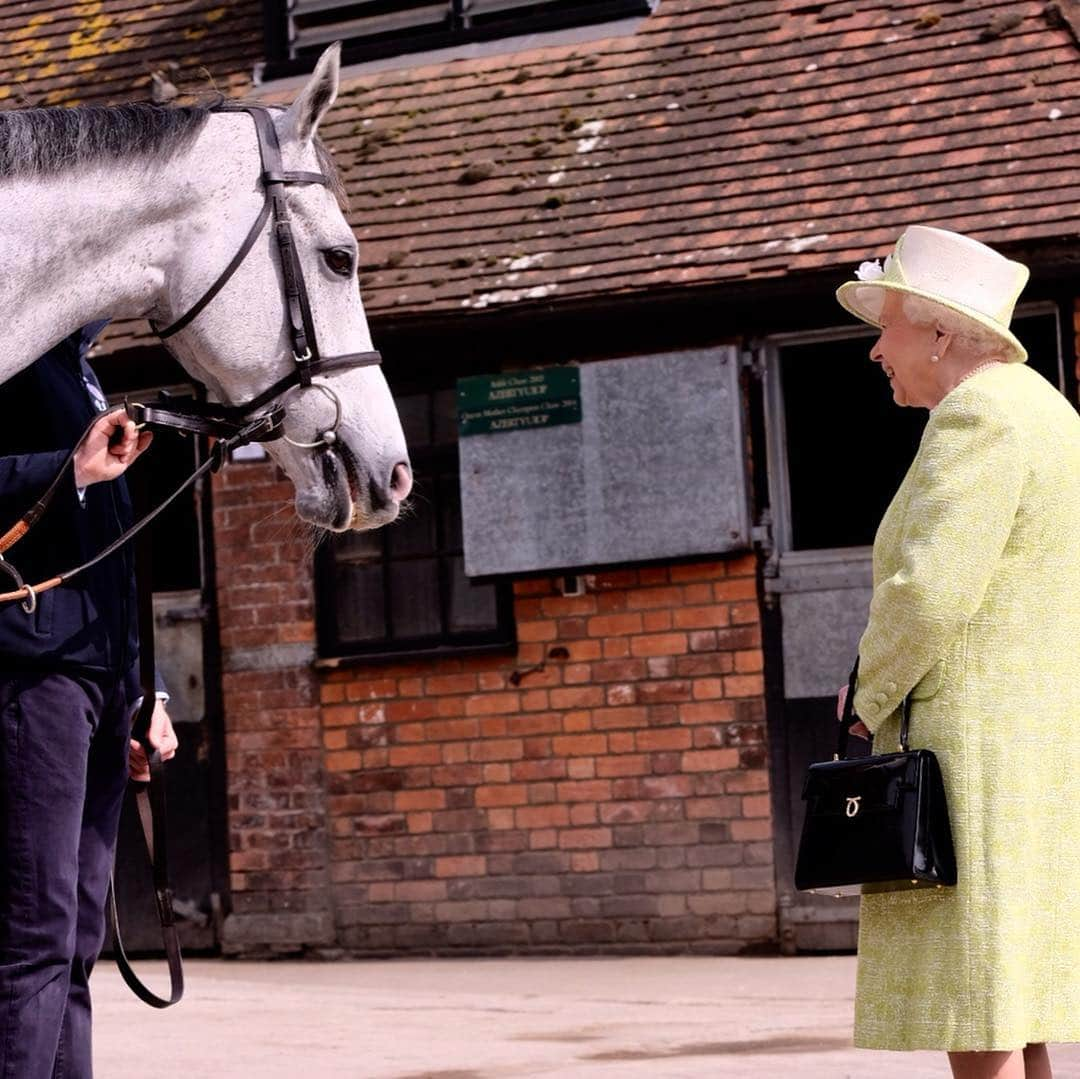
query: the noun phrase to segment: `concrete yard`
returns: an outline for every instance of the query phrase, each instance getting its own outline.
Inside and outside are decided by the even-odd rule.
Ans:
[[[175,1008],[159,1013],[139,1003],[122,984],[114,967],[104,960],[94,977],[97,1079],[226,1079],[255,1076],[265,1079],[492,1079],[541,1076],[556,1079],[733,1079],[747,1077],[795,1079],[926,1079],[950,1076],[944,1052],[872,1052],[851,1047],[855,956],[801,957],[468,959],[261,963],[215,960],[189,960],[187,998]],[[1056,1079],[1080,1079],[1080,1044],[1051,1046]],[[163,963],[138,964],[151,984],[163,989],[167,982]]]

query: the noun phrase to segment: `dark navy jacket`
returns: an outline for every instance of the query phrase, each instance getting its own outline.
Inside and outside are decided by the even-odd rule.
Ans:
[[[19,603],[0,604],[0,667],[13,670],[40,666],[51,670],[75,668],[135,677],[130,668],[137,658],[137,614],[131,544],[126,544],[103,561],[67,583],[39,595],[37,611],[28,616]],[[101,389],[85,357],[94,336],[104,324],[99,323],[73,334],[0,387],[0,532],[6,531],[48,487],[104,398],[95,403],[83,379],[84,374],[99,393]],[[81,503],[70,468],[44,516],[6,555],[28,583],[36,583],[89,560],[131,524],[132,508],[124,478],[89,485]],[[14,590],[15,584],[0,570],[0,591]]]

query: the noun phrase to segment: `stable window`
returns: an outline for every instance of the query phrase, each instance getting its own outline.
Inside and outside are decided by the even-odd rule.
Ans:
[[[414,489],[407,507],[395,523],[376,531],[335,534],[320,548],[316,563],[319,639],[322,656],[370,655],[436,652],[514,643],[512,596],[508,581],[473,583],[464,573],[455,391],[445,390],[399,397],[397,403],[413,465]]]
[[[775,414],[782,419],[783,451],[776,462],[786,474],[780,482],[774,514],[780,550],[802,551],[871,546],[878,524],[913,459],[929,414],[924,408],[898,408],[880,366],[868,358],[878,331],[841,335],[830,333],[782,342],[776,351],[779,365]],[[1029,351],[1028,364],[1064,393],[1065,388],[1059,320],[1056,308],[1047,304],[1030,304],[1018,311],[1011,328]]]
[[[764,573],[764,590],[779,602],[786,729],[799,732],[787,749],[791,755],[784,774],[801,777],[808,761],[821,759],[835,743],[836,688],[847,678],[865,630],[874,584],[872,545],[882,517],[915,456],[930,413],[923,407],[898,407],[880,365],[868,358],[878,331],[845,328],[773,336],[765,346],[766,427],[768,438],[768,489],[775,548]],[[1029,366],[1073,400],[1071,318],[1062,319],[1054,302],[1025,303],[1011,325],[1029,352]]]
[[[442,48],[463,43],[558,29],[650,13],[649,0],[419,0],[264,0],[268,59],[267,76],[271,78],[310,70],[321,51],[333,41],[343,41],[343,58],[348,64],[405,53]]]

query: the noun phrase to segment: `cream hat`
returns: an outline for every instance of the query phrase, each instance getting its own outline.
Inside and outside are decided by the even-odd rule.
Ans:
[[[885,296],[891,291],[917,296],[952,311],[992,334],[1004,347],[1009,361],[1024,362],[1027,358],[1026,349],[1008,329],[1017,300],[1028,279],[1029,271],[1025,265],[1009,260],[986,245],[961,234],[934,227],[918,225],[907,227],[881,268],[876,261],[861,264],[856,274],[859,280],[846,282],[835,293],[840,304],[855,316],[878,327]]]

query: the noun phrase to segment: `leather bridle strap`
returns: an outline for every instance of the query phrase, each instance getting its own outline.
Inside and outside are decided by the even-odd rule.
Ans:
[[[306,293],[292,241],[284,195],[284,184],[316,184],[327,186],[329,181],[322,173],[284,169],[275,127],[268,110],[257,105],[236,108],[222,107],[218,111],[246,111],[255,123],[263,171],[260,177],[264,188],[264,204],[240,247],[223,271],[202,296],[180,317],[163,329],[158,329],[151,319],[151,325],[161,339],[166,339],[188,326],[228,282],[245,258],[262,232],[271,213],[275,215],[275,231],[280,220],[284,220],[291,258],[282,250],[282,263],[288,297],[290,276],[294,282],[298,282],[303,304],[306,309]],[[296,355],[302,355],[305,348],[296,351],[297,338],[295,332],[291,335]],[[282,248],[282,236],[276,231],[278,245]],[[280,194],[280,206],[275,204],[275,194]],[[295,328],[296,322],[290,309],[290,321]],[[301,315],[301,332],[305,329]],[[310,310],[307,314],[310,326]],[[312,328],[311,341],[315,337]]]
[[[182,316],[166,328],[161,330],[151,324],[162,340],[184,329],[206,307],[228,281],[247,255],[265,227],[270,211],[270,203],[265,201],[258,217],[250,229],[241,246],[223,272],[197,302]]]
[[[302,385],[310,385],[310,376],[337,369],[381,365],[381,354],[376,350],[371,351],[316,359],[303,363],[298,363],[301,372],[306,372],[308,377],[305,382],[302,373],[299,380]],[[222,411],[237,420],[246,419],[249,414],[262,407],[297,383],[297,372],[293,371],[283,377],[254,398],[242,405],[236,406],[223,406]]]
[[[279,139],[271,114],[267,109],[256,108],[247,110],[255,122],[267,199],[272,208],[274,233],[280,253],[290,340],[300,385],[310,385],[311,373],[309,362],[320,358],[313,320],[299,256],[295,245],[286,198],[286,184]],[[320,182],[328,185],[328,179],[320,174]]]
[[[330,371],[381,364],[381,356],[378,350],[327,357],[321,355],[300,260],[296,247],[286,197],[287,184],[330,184],[323,173],[285,169],[271,110],[266,106],[223,103],[217,110],[247,112],[255,126],[262,170],[260,179],[264,189],[264,205],[236,254],[206,292],[179,318],[162,330],[151,324],[163,340],[187,327],[208,305],[236,271],[263,232],[268,219],[272,216],[272,231],[281,261],[286,327],[295,368],[251,400],[239,405],[175,403],[161,399],[151,405],[128,405],[129,415],[139,421],[226,437],[259,410],[294,387],[309,387],[314,376]],[[271,410],[264,433],[250,440],[267,441],[282,436],[283,409]]]
[[[246,441],[267,442],[283,436],[284,407],[278,406],[257,418],[264,421],[260,429],[252,429],[251,415],[297,384],[298,376],[294,369],[254,398],[240,405],[230,405],[187,398],[174,398],[164,393],[152,403],[126,402],[129,417],[139,424],[148,424],[222,438],[230,437],[243,428],[247,429]],[[309,374],[316,375],[335,370],[381,364],[381,353],[374,351],[323,358],[306,364]],[[0,554],[5,549],[0,538]]]
[[[163,394],[159,399],[149,404],[134,402],[126,402],[128,416],[138,424],[171,428],[187,434],[198,434],[216,438],[229,438],[246,427],[250,431],[245,441],[268,442],[283,437],[284,408],[278,407],[259,417],[262,422],[257,430],[251,431],[253,424],[223,411],[227,406],[217,406],[189,398],[178,399]]]

